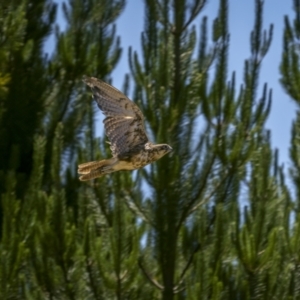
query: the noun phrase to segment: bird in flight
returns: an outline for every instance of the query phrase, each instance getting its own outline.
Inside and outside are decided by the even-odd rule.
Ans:
[[[78,172],[81,175],[79,179],[82,181],[90,180],[120,170],[133,170],[141,168],[159,159],[173,149],[168,144],[154,144],[150,142],[146,134],[144,124],[144,117],[137,105],[128,98],[120,91],[108,84],[94,77],[84,77],[83,81],[91,88],[94,99],[100,109],[106,117],[103,122],[107,136],[110,142],[110,147],[113,157],[109,159],[84,163],[79,165]]]

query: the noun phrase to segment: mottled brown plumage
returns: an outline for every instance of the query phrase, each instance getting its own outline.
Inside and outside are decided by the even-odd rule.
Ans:
[[[138,169],[157,160],[172,150],[170,146],[166,144],[153,144],[149,141],[144,128],[144,118],[142,113],[135,103],[130,100],[122,93],[110,85],[96,78],[90,77],[86,77],[82,80],[92,89],[93,97],[99,107],[103,112],[106,117],[103,122],[105,127],[106,134],[110,141],[113,157],[106,160],[84,163],[79,165],[78,173],[82,175],[79,179],[83,181],[93,179],[109,173],[121,170],[131,170]]]

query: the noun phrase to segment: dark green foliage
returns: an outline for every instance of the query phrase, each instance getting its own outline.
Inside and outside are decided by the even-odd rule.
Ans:
[[[30,1],[23,1],[19,3],[13,1],[2,5],[1,14],[2,26],[1,39],[3,42],[1,65],[1,73],[6,88],[5,93],[1,95],[1,108],[2,112],[0,122],[0,146],[1,150],[0,167],[4,172],[10,169],[16,170],[17,190],[18,196],[22,196],[32,167],[33,145],[33,137],[39,127],[40,129],[44,110],[43,95],[47,86],[47,79],[45,69],[46,61],[42,52],[43,41],[51,33],[51,27],[55,17],[56,5],[47,1],[42,0],[36,1],[34,6]],[[2,173],[0,180],[1,182],[5,181]],[[1,183],[0,191],[4,191]]]
[[[286,249],[290,263],[289,270],[290,271],[288,279],[286,283],[289,288],[288,293],[296,298],[300,296],[300,291],[299,286],[300,282],[299,271],[299,224],[300,187],[299,182],[300,177],[299,152],[300,117],[299,110],[299,74],[300,70],[299,61],[299,49],[297,45],[299,42],[300,26],[300,3],[298,0],[294,0],[293,2],[295,14],[295,18],[292,23],[286,16],[285,21],[285,29],[283,37],[284,49],[282,54],[281,69],[281,82],[285,90],[297,105],[297,111],[296,118],[292,125],[292,133],[290,151],[290,155],[292,162],[290,172],[293,183],[293,194],[295,194],[295,199],[291,200],[290,201],[289,213],[292,213],[293,221],[292,223],[286,220],[285,232],[286,244]]]
[[[105,139],[95,138],[95,114],[91,96],[80,80],[84,74],[107,79],[121,56],[121,41],[116,35],[115,21],[125,7],[125,0],[71,0],[62,6],[67,25],[63,32],[55,23],[57,6],[52,0],[24,1],[0,3],[0,197],[1,201],[0,276],[0,299],[228,299],[298,299],[300,294],[300,238],[299,201],[300,171],[299,156],[300,116],[298,112],[292,128],[291,157],[292,192],[287,188],[284,169],[278,163],[278,153],[270,148],[270,134],[264,127],[271,108],[272,94],[265,83],[262,91],[258,90],[261,63],[271,45],[273,25],[266,31],[263,24],[263,1],[256,0],[254,25],[250,37],[250,57],[245,60],[243,82],[237,91],[235,73],[228,74],[229,41],[228,20],[228,1],[220,0],[218,15],[212,23],[202,14],[206,0],[173,0],[145,1],[145,25],[141,40],[142,54],[129,49],[129,62],[134,83],[133,97],[145,115],[147,129],[152,140],[172,145],[174,152],[144,169],[133,172],[118,172],[91,182],[79,182],[76,172],[78,163],[102,159],[111,155]],[[291,97],[299,104],[299,72],[300,1],[294,0],[296,17],[294,23],[285,18],[284,46],[281,66],[282,84]],[[47,57],[43,52],[43,43],[51,33],[55,33],[55,51]],[[131,78],[126,75],[124,89],[128,90]],[[200,19],[199,28],[194,26]],[[211,25],[211,39],[208,33]]]

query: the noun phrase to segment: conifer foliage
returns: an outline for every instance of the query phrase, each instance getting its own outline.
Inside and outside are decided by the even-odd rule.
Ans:
[[[290,151],[295,200],[285,182],[286,173],[278,162],[278,151],[271,148],[270,133],[264,128],[271,109],[272,94],[267,83],[259,90],[259,77],[262,61],[271,46],[273,26],[263,24],[263,1],[255,0],[254,24],[250,36],[250,57],[245,59],[242,85],[237,87],[235,75],[228,72],[229,45],[228,12],[230,1],[220,0],[217,17],[212,21],[202,13],[207,0],[144,0],[145,22],[141,39],[142,53],[129,49],[130,74],[134,85],[133,99],[144,113],[149,137],[157,143],[166,142],[174,149],[172,154],[141,170],[133,172],[120,172],[86,183],[79,182],[76,172],[78,163],[106,158],[110,154],[105,138],[95,138],[95,108],[89,92],[81,81],[83,74],[107,80],[122,55],[121,40],[117,35],[116,21],[126,6],[125,0],[70,0],[61,4],[66,26],[62,31],[56,20],[58,4],[51,0],[23,0],[0,3],[0,230],[0,299],[272,299],[296,299],[300,296],[299,221],[300,170],[299,159],[300,113],[292,126],[292,137]],[[293,0],[296,20],[285,19],[284,43],[281,65],[281,82],[288,94],[299,104],[299,32],[300,0]],[[44,44],[51,34],[55,41],[54,53],[45,54]],[[130,76],[125,76],[125,91],[130,86]]]

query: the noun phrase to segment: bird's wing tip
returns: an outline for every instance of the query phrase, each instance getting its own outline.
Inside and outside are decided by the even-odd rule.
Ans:
[[[103,82],[101,81],[103,80],[99,80],[99,79],[95,77],[90,77],[85,75],[82,77],[82,81],[87,84],[87,85],[91,87],[96,85]]]
[[[83,82],[88,83],[90,81],[90,77],[89,77],[85,75],[83,75],[82,80]]]

